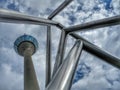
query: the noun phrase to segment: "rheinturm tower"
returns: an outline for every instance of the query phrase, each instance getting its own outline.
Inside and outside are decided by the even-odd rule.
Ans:
[[[36,52],[38,48],[38,44],[37,40],[33,37],[29,35],[23,35],[19,37],[18,37],[14,43],[14,48],[16,52],[20,55],[24,57],[24,90],[40,90],[37,79],[34,67],[32,60],[32,55]]]

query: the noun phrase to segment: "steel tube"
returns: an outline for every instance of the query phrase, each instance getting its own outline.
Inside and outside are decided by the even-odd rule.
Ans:
[[[2,9],[0,9],[0,22],[13,23],[29,24],[42,25],[52,25],[56,26],[60,23],[50,20],[37,17],[35,17],[27,15],[14,11]]]
[[[45,87],[46,85],[46,88],[49,83],[51,79],[51,27],[49,26],[47,26],[47,40],[46,53],[46,82]]]
[[[120,24],[120,15],[119,15],[117,16],[116,16],[104,19],[94,21],[86,23],[73,26],[71,26],[63,29],[67,32],[70,33],[70,32],[81,31],[82,31],[94,29],[105,27],[110,26],[116,25]]]
[[[77,39],[81,39],[79,40],[83,41],[84,45],[83,44],[83,49],[88,52],[100,58],[104,61],[114,66],[119,69],[120,69],[120,58],[116,57],[101,49],[95,45],[86,40],[78,35],[73,33],[70,34],[70,35]]]
[[[61,11],[71,2],[74,0],[65,0],[60,6],[49,15],[48,19],[52,19],[54,17]]]
[[[76,42],[72,48],[64,61],[59,68],[55,75],[46,89],[47,90],[70,90],[70,88],[71,88],[74,75],[74,74],[76,70],[77,65],[79,60],[80,55],[81,55],[83,43],[79,40],[80,41],[76,41]]]
[[[66,40],[66,36],[67,36],[66,32],[62,31],[61,35],[58,49],[55,62],[53,71],[53,75],[51,76],[54,76],[61,64],[62,64],[65,50]]]
[[[64,32],[65,31],[62,31],[61,38],[59,46],[58,51],[56,58],[57,59],[55,63],[55,65],[53,71],[53,77],[55,73],[56,72],[58,67],[59,67],[62,62],[63,57],[61,56],[63,56],[64,48],[65,44],[64,46],[65,42],[65,40],[66,36]],[[58,13],[66,7],[72,0],[65,0],[57,9],[53,11],[54,12],[50,14],[48,18],[50,20],[55,17]],[[51,42],[50,38],[51,40],[51,32],[50,34],[51,30],[48,28],[50,28],[48,25],[47,29],[48,27],[47,31],[47,35],[48,43],[47,41],[48,45],[47,46],[48,50],[46,52],[48,56],[46,60],[48,60],[45,62],[50,61],[51,53],[50,55],[51,49],[50,48]],[[48,76],[46,76],[46,81],[47,79],[46,83],[46,87],[48,85],[50,81],[49,80],[50,77]],[[58,24],[57,27],[60,27],[58,28],[62,29],[61,24]],[[50,70],[50,71],[49,71],[46,70],[46,73],[51,73],[49,72],[51,71],[51,68],[48,70]],[[48,68],[50,67],[45,67]],[[59,53],[60,51],[60,55]]]

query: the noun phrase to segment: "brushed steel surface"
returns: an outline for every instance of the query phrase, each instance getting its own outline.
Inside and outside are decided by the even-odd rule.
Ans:
[[[15,24],[19,23],[24,24],[29,24],[44,25],[54,25],[55,26],[59,24],[60,23],[50,20],[41,18],[27,15],[23,14],[19,12],[13,11],[12,10],[0,9],[0,22],[13,23],[17,23]]]
[[[47,90],[70,90],[71,86],[72,86],[72,82],[74,74],[76,70],[77,65],[79,60],[80,55],[81,55],[83,44],[79,39],[77,42],[76,40],[76,42],[70,51],[66,58],[62,64],[59,68],[55,75],[52,79],[50,83],[46,89]]]
[[[101,28],[109,26],[118,25],[120,24],[120,15],[116,16],[114,16],[112,17],[99,20],[89,22],[82,24],[71,26],[63,29],[67,32],[70,33],[71,32],[80,31],[84,31],[94,29]]]
[[[65,0],[60,6],[49,15],[48,19],[52,19],[54,17],[61,11],[74,0]]]
[[[65,50],[66,41],[66,37],[67,35],[65,31],[62,31],[60,38],[60,40],[57,53],[55,63],[54,65],[52,77],[54,76],[61,64],[62,64]]]
[[[47,38],[46,42],[47,40],[46,51],[46,77],[45,86],[46,88],[49,83],[51,79],[51,27],[49,26],[47,26]]]
[[[100,59],[110,64],[119,69],[120,69],[120,58],[116,57],[112,55],[106,51],[103,50],[97,46],[91,43],[85,39],[78,35],[74,33],[74,35],[72,32],[71,34],[74,38],[79,39],[82,41],[83,41],[84,45],[83,44],[83,49],[88,52],[92,54],[93,55],[97,56],[97,57],[102,58]]]
[[[53,77],[54,75],[62,62],[62,58],[65,57],[62,55],[64,55],[63,51],[64,53],[65,44],[65,40],[66,36],[64,31],[62,31],[60,42],[57,55],[56,56],[57,61],[55,61],[55,63],[53,71]],[[49,20],[53,19],[59,12],[63,10],[66,6],[70,4],[73,0],[65,0],[60,6],[51,13],[48,17]],[[47,60],[46,58],[47,61],[46,61],[48,66],[48,61],[47,63],[48,59],[49,61],[51,56],[50,53],[51,51],[49,47],[50,46],[51,40],[48,40],[48,43],[49,45],[47,45],[48,50],[46,52],[48,56],[47,58],[46,56]],[[51,39],[51,35],[50,34],[51,30],[49,29],[49,25],[48,27],[47,34],[47,38],[50,39]],[[50,76],[46,75],[46,81],[47,79],[46,83],[46,87],[47,85],[48,84],[50,80],[49,81]],[[59,23],[57,26],[58,27],[61,29],[64,28],[60,26],[63,25]],[[48,73],[51,73],[49,71],[47,72],[47,69],[46,72],[46,73],[50,74]],[[46,66],[46,69],[48,68],[50,68]]]

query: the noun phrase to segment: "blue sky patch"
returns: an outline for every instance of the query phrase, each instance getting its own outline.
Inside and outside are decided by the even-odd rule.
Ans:
[[[17,6],[13,3],[12,3],[7,6],[8,8],[9,9],[17,11],[19,11],[19,7]]]
[[[73,84],[77,82],[85,76],[89,75],[90,71],[91,73],[91,68],[84,63],[80,63],[78,66],[78,68],[75,74],[75,77],[73,81]]]
[[[113,5],[112,7],[111,4],[112,0],[100,0],[105,3],[105,9],[108,10],[113,9]]]

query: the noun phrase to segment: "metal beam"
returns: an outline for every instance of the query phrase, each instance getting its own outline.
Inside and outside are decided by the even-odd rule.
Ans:
[[[50,64],[51,63],[51,54],[50,53],[51,53],[50,45],[51,45],[51,33],[50,32],[51,32],[50,26],[47,27],[47,50],[46,53],[47,53],[46,63],[48,65],[48,67],[46,66],[46,72],[47,74],[52,74],[50,73],[51,72],[51,65],[50,66],[48,64]],[[57,56],[56,57],[58,57],[56,59],[59,58],[58,60],[56,60],[56,62],[55,62],[54,70],[53,70],[53,77],[55,72],[58,70],[56,68],[58,68],[60,65],[58,65],[62,63],[62,60],[63,58],[62,57],[63,56],[64,48],[65,45],[64,45],[64,42],[61,41],[65,41],[65,38],[62,38],[62,37],[64,37],[64,36],[66,37],[65,34],[64,35],[62,35],[64,33],[64,30],[63,33],[61,34],[61,40],[60,41],[63,43],[59,43],[63,45],[59,45],[59,49],[61,49],[61,50],[58,50],[58,52],[60,52],[60,53],[57,53]],[[65,0],[55,11],[53,11],[53,13],[51,13],[48,18],[50,20],[55,17],[59,12],[62,11],[72,0]],[[46,86],[49,84],[51,75],[46,75]],[[61,24],[59,24],[57,26],[60,27],[60,29],[62,29]],[[63,50],[61,48],[63,48]],[[48,61],[50,61],[48,62]],[[49,68],[47,69],[47,68]],[[64,39],[64,40],[63,40]],[[60,54],[61,53],[61,54]],[[60,56],[61,55],[61,56]],[[61,60],[60,60],[61,59]],[[58,63],[58,64],[57,64]],[[49,70],[48,70],[49,69]]]
[[[61,64],[62,64],[65,50],[66,41],[66,37],[67,35],[65,31],[62,31],[59,44],[57,53],[55,62],[53,71],[53,75],[51,76],[54,76]]]
[[[77,25],[68,27],[63,29],[65,30],[65,31],[69,33],[69,32],[82,31],[94,29],[105,27],[110,26],[116,25],[120,24],[120,15],[119,15],[117,16],[116,16],[108,18],[103,19],[90,22],[89,22],[82,24]]]
[[[62,31],[60,40],[60,44],[58,48],[58,52],[56,58],[55,65],[54,63],[53,75],[53,77],[59,67],[62,63],[63,60],[62,60],[64,56],[63,57],[64,53],[65,49],[64,51],[65,43],[66,35],[64,31]],[[56,15],[66,7],[72,0],[65,0],[59,7],[50,14],[48,18],[49,20],[53,19]],[[52,30],[48,29],[50,30],[46,32],[50,35],[47,35],[47,38],[49,38],[49,41],[51,39],[50,34],[49,32]],[[64,26],[62,24],[58,24],[57,27],[60,27],[58,28],[63,29]],[[50,56],[50,52],[52,51],[47,51],[47,52]],[[46,59],[49,60],[49,57]],[[49,44],[51,43],[49,42],[48,42]],[[48,47],[49,47],[49,46],[48,45]],[[51,71],[51,70],[50,69],[50,71]],[[47,84],[46,85],[47,87]]]
[[[49,26],[47,26],[47,39],[46,52],[46,82],[45,87],[46,85],[46,88],[49,83],[51,79],[51,27]]]
[[[51,20],[41,18],[27,15],[14,11],[2,9],[0,9],[0,22],[13,23],[29,24],[42,25],[52,25],[56,26],[60,24],[59,23]]]
[[[74,75],[75,71],[76,71],[76,67],[77,67],[80,56],[82,51],[83,43],[79,40],[77,41],[76,42],[68,54],[66,58],[62,64],[59,68],[55,75],[46,89],[47,90],[70,90],[70,88],[71,88]]]
[[[66,33],[63,31],[62,31],[60,39],[58,51],[56,56],[56,60],[54,66],[53,73],[53,77],[59,67],[62,63],[63,61],[64,53],[65,49],[64,51],[65,47]],[[68,5],[70,4],[70,2],[74,1],[72,0],[65,0],[60,6],[49,15],[48,19],[52,20],[50,19],[52,19],[61,11]],[[63,29],[64,26],[62,24],[58,24],[57,27],[60,27],[58,28]],[[49,38],[51,38],[50,35]]]
[[[95,45],[86,40],[78,35],[73,33],[70,34],[70,35],[77,39],[81,39],[79,40],[83,41],[84,45],[83,44],[83,49],[88,52],[100,58],[104,61],[118,68],[119,70],[120,68],[120,58],[116,57],[101,49]]]
[[[52,19],[54,17],[61,11],[71,2],[74,0],[65,0],[57,9],[53,11],[54,12],[50,14],[48,18],[48,19]]]

